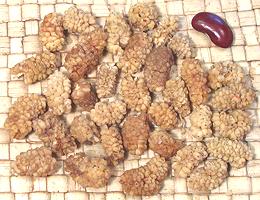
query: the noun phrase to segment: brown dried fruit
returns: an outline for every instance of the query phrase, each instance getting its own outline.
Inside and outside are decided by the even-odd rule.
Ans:
[[[215,130],[214,135],[218,137],[224,137],[228,138],[232,140],[242,140],[250,130],[252,125],[252,121],[249,115],[246,111],[238,110],[232,110],[234,111],[224,112],[217,112],[213,113],[212,121],[214,130]]]
[[[171,66],[173,65],[174,59],[171,50],[166,47],[162,46],[160,47],[154,48],[151,52],[147,57],[145,63],[144,72],[144,76],[147,83],[147,85],[150,91],[154,92],[158,92],[163,90],[165,86],[167,80],[169,79],[170,75]]]
[[[87,157],[87,155],[83,153],[77,153],[76,155],[72,155],[68,157],[65,161],[65,171],[69,173],[73,180],[79,184],[83,187],[90,187],[97,188],[106,186],[111,175],[111,171],[106,160],[102,158],[93,158]]]
[[[164,98],[164,101],[168,103],[173,105],[174,108],[181,117],[185,117],[189,115],[191,111],[191,107],[190,102],[188,98],[188,90],[184,82],[181,78],[178,78],[174,80],[168,80],[166,83],[165,88],[162,93]]]
[[[84,79],[81,79],[75,83],[72,92],[71,97],[74,104],[79,106],[83,109],[87,111],[90,111],[93,107],[94,109],[95,104],[97,101],[97,96],[92,86],[88,81]]]
[[[192,172],[200,163],[202,161],[206,158],[207,158],[208,154],[206,150],[206,146],[203,143],[199,142],[194,142],[189,145],[186,146],[178,151],[177,150],[177,154],[173,157],[172,162],[172,167],[174,171],[174,176],[179,177],[187,178]]]
[[[187,180],[187,184],[188,188],[192,190],[194,192],[208,192],[220,186],[228,175],[227,168],[227,163],[219,159],[215,160],[207,160],[205,163],[204,167],[200,167],[194,170],[190,176]]]
[[[161,156],[166,158],[167,159],[175,155],[177,151],[183,147],[184,145],[182,141],[178,140],[177,140],[172,137],[165,131],[159,130],[155,130],[151,135],[149,138],[149,148],[160,155]]]
[[[54,13],[50,13],[44,17],[43,22],[40,24],[39,39],[42,45],[48,50],[53,52],[56,51],[60,51],[63,47],[65,43],[65,38],[63,24],[63,16],[57,13],[53,12]]]
[[[152,48],[152,43],[151,39],[146,35],[148,34],[141,32],[137,32],[139,33],[134,33],[130,38],[124,52],[117,65],[122,71],[124,73],[129,74],[133,74],[139,71],[145,62],[146,57],[150,52]]]
[[[92,144],[96,143],[100,141],[100,134],[95,124],[87,115],[82,114],[80,115],[75,117],[72,122],[70,128],[70,133],[75,139],[81,143],[88,142],[92,143]]]
[[[147,148],[147,143],[148,141],[150,128],[149,127],[147,116],[146,114],[142,114],[135,116],[129,115],[126,119],[122,127],[122,132],[123,142],[124,146],[129,153],[135,155],[142,155]]]
[[[247,144],[241,141],[231,140],[227,138],[213,138],[212,140],[206,141],[207,149],[208,153],[214,158],[222,159],[223,160],[230,163],[231,166],[235,168],[241,168],[245,166],[247,160],[252,160],[252,153],[250,149],[247,145]]]
[[[42,147],[33,149],[20,153],[20,155],[16,156],[16,160],[11,162],[11,166],[14,173],[19,175],[22,176],[31,176],[44,177],[49,175],[53,175],[58,169],[58,164],[55,158],[52,157],[52,153],[51,150],[45,147]]]
[[[9,133],[11,139],[15,138],[16,139],[24,139],[32,130],[32,121],[36,118],[41,114],[45,112],[46,108],[46,100],[43,96],[35,94],[30,94],[23,96],[19,97],[9,110],[9,113],[4,125],[5,128],[8,129]]]
[[[192,49],[189,39],[183,36],[178,36],[176,35],[172,37],[168,44],[168,46],[173,52],[177,57],[182,59],[184,58],[188,58],[192,57],[193,50]]]
[[[207,102],[210,90],[207,85],[207,75],[204,71],[199,60],[195,59],[185,59],[182,64],[181,71],[181,76],[182,78],[185,82],[188,89],[189,93],[190,100],[193,106],[195,107],[204,103]]]
[[[109,128],[107,126],[103,126],[102,128],[101,126],[101,133],[100,131],[101,137],[101,143],[107,155],[109,160],[114,166],[118,165],[119,162],[124,160],[124,150],[122,138],[118,128],[114,126],[113,126]]]
[[[176,127],[178,124],[178,120],[176,112],[175,112],[173,107],[164,102],[154,102],[156,103],[152,103],[151,106],[148,111],[149,117],[152,122],[163,129],[169,130]]]
[[[149,196],[154,195],[158,193],[159,193],[162,183],[167,176],[168,172],[168,165],[164,158],[158,156],[153,158],[147,163],[147,164],[141,167],[135,169],[127,170],[123,173],[120,179],[120,183],[122,184],[123,191],[125,194],[142,196],[140,195]]]

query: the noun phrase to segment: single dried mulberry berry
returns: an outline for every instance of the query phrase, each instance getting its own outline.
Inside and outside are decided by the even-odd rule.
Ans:
[[[123,144],[125,148],[130,154],[137,155],[142,155],[147,148],[147,143],[148,141],[150,128],[149,127],[147,116],[146,114],[141,114],[139,115],[129,115],[126,119],[122,127],[122,130]]]
[[[165,86],[167,80],[169,79],[170,75],[171,66],[173,65],[174,59],[171,50],[166,47],[162,46],[160,47],[154,48],[151,52],[147,57],[145,63],[144,72],[144,76],[148,87],[150,91],[154,92],[158,92],[163,90]]]
[[[227,169],[227,163],[219,159],[215,160],[207,160],[205,163],[204,167],[200,167],[194,170],[190,176],[187,180],[187,184],[188,188],[192,190],[194,192],[208,192],[216,188],[221,185],[224,181],[228,174]]]
[[[181,36],[173,36],[170,41],[169,40],[168,46],[173,52],[177,57],[182,59],[184,58],[188,58],[192,57],[192,48],[189,39],[185,37]]]
[[[159,130],[155,130],[151,135],[149,138],[149,148],[160,155],[161,156],[166,158],[167,159],[175,155],[177,151],[183,147],[184,145],[182,141],[174,139],[165,131]]]
[[[43,92],[47,99],[47,103],[49,108],[54,114],[58,115],[62,115],[63,113],[67,113],[71,111],[71,101],[70,97],[71,91],[71,83],[70,81],[65,74],[60,71],[56,71],[55,73],[51,75],[48,79],[47,86]]]
[[[187,178],[192,172],[200,163],[202,161],[206,158],[207,158],[208,154],[206,150],[206,147],[203,143],[199,142],[195,142],[188,145],[176,152],[178,153],[173,157],[172,162],[172,167],[174,171],[174,176],[179,177]]]
[[[188,98],[188,90],[184,82],[181,78],[178,78],[174,80],[168,80],[166,83],[165,88],[162,93],[164,98],[164,101],[170,104],[172,104],[177,113],[182,117],[185,117],[189,115],[191,111],[191,107],[190,102]]]
[[[87,115],[82,114],[80,115],[75,117],[72,122],[70,128],[70,132],[71,136],[72,136],[80,142],[80,143],[89,142],[93,144],[99,142],[100,140],[100,134],[95,124]]]
[[[213,138],[212,140],[206,141],[207,150],[210,155],[214,158],[222,159],[223,160],[230,163],[231,166],[235,168],[241,168],[245,165],[247,160],[252,160],[252,153],[249,147],[244,142],[235,140],[231,140],[227,138]]]
[[[90,111],[94,106],[97,101],[97,96],[92,86],[88,81],[84,79],[81,79],[75,83],[73,88],[71,96],[73,103],[81,107],[83,110]]]
[[[53,52],[56,51],[60,51],[63,47],[65,43],[65,38],[63,24],[63,16],[59,14],[54,12],[49,14],[44,17],[43,21],[40,25],[39,37],[40,39],[41,44],[48,50]]]
[[[61,57],[56,54],[46,51],[43,52],[39,54],[38,55],[37,53],[35,57],[31,57],[17,64],[12,68],[11,69],[11,74],[16,75],[19,77],[22,76],[24,77],[24,81],[26,84],[30,84],[35,83],[35,82],[44,80],[57,69],[60,65],[60,58]]]
[[[252,122],[248,113],[244,111],[240,110],[232,110],[234,111],[224,112],[217,112],[213,113],[213,115],[212,119],[214,131],[214,135],[218,137],[225,137],[234,140],[242,140],[250,130],[252,125]]]
[[[68,157],[65,161],[65,171],[68,172],[75,182],[79,183],[82,187],[90,187],[97,188],[106,186],[111,175],[111,170],[108,166],[108,164],[106,160],[102,158],[92,158],[88,157],[83,153],[77,153],[76,155],[72,155]]]
[[[39,148],[31,149],[26,152],[22,152],[20,155],[16,156],[16,160],[11,162],[11,166],[14,173],[19,175],[22,176],[36,176],[43,177],[54,174],[58,169],[58,164],[55,158],[52,157],[52,153],[51,150],[45,147],[41,147]]]
[[[9,130],[9,134],[11,139],[15,138],[16,139],[24,139],[32,130],[32,121],[36,118],[41,114],[45,112],[46,108],[46,100],[43,96],[35,94],[29,94],[18,98],[16,102],[13,104],[9,110],[9,113],[7,118],[4,124],[4,127]]]
[[[124,150],[122,138],[118,128],[114,126],[108,128],[107,126],[103,126],[102,128],[101,126],[101,133],[100,131],[101,137],[101,143],[108,157],[108,158],[115,167],[120,161],[122,161],[124,158]]]

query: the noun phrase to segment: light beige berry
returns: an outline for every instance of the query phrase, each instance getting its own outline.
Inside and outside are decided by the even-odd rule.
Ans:
[[[193,52],[192,52],[193,50],[190,43],[189,39],[183,36],[177,36],[177,35],[172,37],[168,44],[168,46],[173,52],[177,57],[182,59],[184,58],[188,58],[192,57]]]

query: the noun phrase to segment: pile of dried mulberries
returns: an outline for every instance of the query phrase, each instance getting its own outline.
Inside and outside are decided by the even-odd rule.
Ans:
[[[130,8],[128,16],[113,12],[108,16],[104,28],[98,25],[94,16],[74,6],[68,9],[65,14],[51,13],[46,16],[40,26],[39,39],[43,48],[42,52],[17,64],[11,70],[12,74],[24,77],[24,83],[29,84],[48,79],[42,95],[30,94],[20,97],[11,107],[5,125],[12,139],[24,139],[33,131],[43,143],[43,147],[30,150],[20,154],[12,164],[13,172],[18,175],[45,176],[54,174],[60,168],[56,159],[63,159],[65,171],[77,182],[84,187],[102,187],[108,184],[114,168],[130,154],[139,159],[149,148],[157,155],[146,164],[138,168],[125,171],[121,176],[120,182],[124,193],[132,195],[153,195],[159,192],[171,166],[176,177],[187,178],[187,186],[191,192],[207,192],[219,186],[228,175],[228,165],[235,168],[242,168],[252,157],[252,152],[243,140],[252,127],[252,120],[246,109],[255,100],[255,93],[251,81],[240,66],[232,62],[215,63],[207,72],[200,61],[194,58],[194,51],[188,38],[178,34],[178,18],[166,16],[160,19],[158,10],[153,4],[139,3]],[[95,157],[82,153],[74,153],[80,145],[90,145],[100,143],[104,150],[105,156]],[[62,67],[59,51],[67,44],[66,37],[69,33],[75,35],[80,39],[67,53]],[[176,139],[172,131],[178,128],[189,143],[185,145],[185,141]],[[64,114],[76,112],[71,124],[66,122]],[[107,55],[111,55],[115,63],[101,62],[102,58]],[[181,63],[180,72],[175,69],[176,59]],[[97,71],[95,79],[87,78],[93,71]]]

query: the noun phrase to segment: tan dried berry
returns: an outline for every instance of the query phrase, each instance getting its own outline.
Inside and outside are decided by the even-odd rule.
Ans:
[[[192,59],[188,58],[183,61],[181,69],[181,76],[183,80],[184,80],[189,92],[189,95],[192,106],[196,107],[197,106],[207,102],[210,90],[207,85],[207,75],[204,71],[199,60],[195,59]]]
[[[238,110],[232,110],[234,111],[224,112],[225,111],[219,112],[214,112],[213,115],[212,119],[214,131],[214,135],[218,137],[224,137],[228,138],[232,140],[242,140],[250,130],[252,125],[252,121],[249,115],[246,111]]]
[[[89,142],[93,144],[94,144],[100,141],[100,134],[98,129],[94,122],[86,115],[85,114],[81,114],[81,115],[75,117],[72,122],[70,128],[70,133],[75,139],[81,143]]]
[[[11,139],[15,138],[16,139],[24,139],[32,130],[32,121],[38,117],[41,114],[45,112],[47,103],[46,102],[46,98],[40,95],[34,94],[30,94],[23,96],[19,97],[9,110],[8,116],[4,124],[4,128],[8,129],[9,133]]]
[[[167,159],[175,155],[177,151],[183,147],[184,145],[184,143],[182,141],[174,139],[170,134],[165,131],[161,130],[155,130],[151,135],[149,138],[149,148],[160,155],[161,156],[166,158]]]
[[[207,193],[216,188],[220,186],[228,175],[227,166],[228,168],[227,163],[219,159],[215,160],[207,160],[204,165],[203,167],[200,167],[194,170],[190,176],[187,180],[187,187],[194,192],[203,193]]]
[[[86,155],[87,154],[81,153],[77,153],[76,155],[72,155],[68,157],[65,161],[65,171],[69,173],[73,180],[79,184],[83,187],[90,187],[97,188],[106,186],[111,175],[111,170],[108,166],[108,164],[106,160],[102,158],[94,158],[96,157],[91,158]]]
[[[40,147],[33,149],[20,153],[20,155],[16,156],[16,160],[11,162],[11,167],[14,173],[19,175],[22,176],[29,176],[44,177],[49,175],[53,175],[58,169],[58,164],[55,158],[52,157],[52,153],[51,150],[45,147]]]
[[[50,13],[44,17],[43,22],[40,24],[39,39],[42,45],[48,50],[52,52],[59,51],[62,49],[65,43],[65,38],[63,24],[63,16],[57,13],[53,12],[54,13]]]
[[[127,170],[122,174],[120,178],[120,182],[122,185],[123,192],[128,195],[149,196],[153,195],[158,194],[161,188],[162,183],[167,176],[168,172],[168,164],[165,160],[165,159],[158,156],[153,158],[147,163],[147,164],[141,167],[129,170]]]
[[[64,73],[60,71],[57,71],[48,77],[47,86],[43,92],[43,93],[46,97],[48,106],[51,111],[55,114],[57,115],[61,115],[64,113],[69,113],[71,110],[71,101],[70,97],[71,91],[71,83],[70,81]]]
[[[223,160],[230,163],[231,166],[235,168],[241,168],[245,166],[247,160],[252,160],[252,153],[248,145],[244,142],[235,140],[231,140],[227,138],[213,138],[212,140],[206,141],[207,149],[208,153],[214,158],[222,159]]]
[[[36,54],[36,56],[28,58],[21,62],[17,64],[12,68],[11,69],[10,73],[13,75],[17,75],[19,77],[23,76],[25,84],[30,84],[35,83],[35,82],[44,80],[57,69],[60,65],[61,64],[59,55],[52,53],[48,51],[43,51],[42,53]]]
[[[81,35],[79,42],[68,52],[65,58],[65,62],[64,65],[67,70],[69,73],[70,79],[73,81],[77,81],[82,78],[83,78],[93,71],[97,66],[99,63],[100,58],[104,49],[106,45],[107,34],[100,28],[98,28],[93,31],[92,32]]]
[[[116,92],[117,81],[118,69],[116,66],[108,64],[103,63],[97,67],[96,87],[96,91],[99,98],[105,98],[113,96]]]
[[[172,167],[174,171],[174,176],[178,177],[182,177],[184,178],[188,177],[197,166],[206,158],[207,158],[208,154],[206,150],[206,146],[203,143],[199,142],[194,142],[190,144],[179,150],[172,160]]]
[[[146,112],[151,102],[151,97],[149,93],[148,89],[144,80],[144,78],[135,78],[135,79],[131,76],[123,76],[121,80],[120,91],[119,91],[124,101],[127,105],[127,107],[133,111],[142,112]]]
[[[117,65],[122,71],[123,73],[128,74],[133,74],[140,71],[140,70],[142,66],[145,62],[146,57],[150,52],[152,48],[152,42],[151,40],[146,33],[140,32],[136,33],[134,33],[130,38],[124,52]]]
[[[171,50],[168,48],[163,46],[159,46],[161,47],[154,48],[151,52],[147,57],[145,62],[144,71],[144,76],[148,87],[150,91],[154,92],[158,92],[163,90],[165,86],[167,80],[169,79],[170,75],[171,66],[173,65],[174,59]]]
[[[177,57],[182,59],[184,58],[188,58],[192,57],[193,50],[192,49],[189,39],[183,36],[178,36],[176,35],[172,37],[168,44],[168,46],[173,52]]]
[[[191,107],[190,102],[188,96],[188,90],[184,82],[181,78],[179,78],[172,80],[168,80],[166,83],[165,88],[162,93],[163,97],[164,97],[164,101],[170,104],[172,104],[177,113],[182,117],[185,117],[189,115],[191,111]]]
[[[95,91],[91,84],[86,80],[85,79],[81,79],[75,83],[72,91],[71,98],[74,104],[79,106],[81,108],[86,111],[90,111],[93,107],[94,109],[95,104],[97,101],[97,96]]]
[[[154,29],[152,33],[153,43],[154,43],[156,47],[166,44],[172,36],[176,32],[178,28],[178,24],[177,20],[175,16],[166,16],[162,18],[158,26]]]
[[[108,128],[107,126],[102,126],[101,129],[100,133],[101,135],[101,143],[105,151],[109,161],[115,166],[118,165],[119,162],[124,160],[124,156],[125,152],[124,150],[122,138],[121,134],[119,130],[116,126],[113,126]]]
[[[95,17],[90,13],[85,12],[81,9],[80,9],[75,6],[73,6],[66,10],[64,16],[63,25],[65,30],[68,30],[69,33],[77,33],[75,34],[87,33],[93,31],[97,26]]]
[[[106,125],[111,125],[120,123],[126,113],[126,104],[123,102],[119,100],[115,100],[111,101],[105,100],[107,101],[104,101],[96,103],[95,108],[90,111],[90,116],[93,121],[99,126]]]
[[[169,106],[167,103],[163,102],[154,102],[156,103],[152,103],[151,106],[148,111],[149,117],[152,122],[163,129],[169,130],[175,128],[178,124],[178,118],[176,113],[174,110],[173,106]]]

